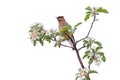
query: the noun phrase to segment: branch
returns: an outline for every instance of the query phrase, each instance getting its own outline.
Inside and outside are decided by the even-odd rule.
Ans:
[[[79,61],[80,65],[82,67],[83,70],[85,67],[83,63],[79,53],[79,50],[77,48],[75,42],[74,36],[72,35],[72,38],[68,34],[66,34],[68,38],[70,39],[73,45],[73,48],[72,49],[74,48],[74,50],[76,51],[76,55],[77,55],[78,61]],[[73,38],[73,39],[72,39]]]
[[[77,56],[77,57],[82,68],[83,70],[85,67],[80,56],[79,51],[76,47],[75,45],[75,49]]]
[[[91,24],[91,26],[88,33],[86,37],[88,37],[92,29],[93,25],[96,20],[96,14],[93,15],[93,20]]]
[[[93,18],[93,20],[91,24],[91,26],[86,36],[86,37],[83,38],[77,41],[76,40],[76,44],[81,41],[87,38],[88,38],[89,35],[92,29],[93,25],[96,20],[96,15],[94,13]]]
[[[84,69],[85,68],[83,63],[79,54],[79,50],[80,50],[86,47],[87,46],[82,46],[81,48],[77,49],[76,46],[77,43],[87,38],[88,38],[89,35],[92,29],[93,25],[96,20],[96,15],[93,15],[93,20],[91,24],[91,26],[86,36],[86,37],[83,38],[77,41],[76,40],[75,46],[75,50],[79,61],[82,68]],[[90,66],[89,64],[89,68],[90,70]]]
[[[65,44],[60,44],[60,45],[65,47],[72,48],[71,46],[63,45]]]
[[[71,46],[63,45],[65,44],[60,44],[60,45],[65,47],[72,48]],[[57,41],[56,37],[52,37],[54,38],[50,40],[57,42],[55,41]]]
[[[91,69],[90,70],[91,65],[91,64],[88,64],[88,68],[90,71]]]
[[[87,36],[77,41],[76,40],[76,44],[81,41],[87,38]]]
[[[79,48],[78,51],[81,50],[81,49],[86,47],[87,46],[83,46]]]

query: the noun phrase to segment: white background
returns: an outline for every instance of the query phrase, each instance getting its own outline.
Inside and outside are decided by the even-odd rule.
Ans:
[[[48,29],[52,28],[57,29],[58,24],[57,23],[56,17],[61,15],[65,16],[66,20],[72,25],[76,24],[78,22],[83,20],[85,13],[85,7],[89,6],[93,7],[97,7],[101,6],[105,8],[109,11],[109,15],[103,14],[102,13],[99,17],[98,15],[99,20],[100,21],[96,22],[90,36],[91,36],[102,42],[104,47],[103,51],[104,51],[107,58],[107,62],[106,63],[102,63],[99,67],[93,66],[99,73],[100,74],[95,74],[91,75],[92,79],[93,80],[118,80],[120,79],[119,75],[120,67],[119,59],[120,53],[119,47],[120,43],[120,38],[119,33],[120,35],[119,22],[120,15],[119,8],[119,4],[118,0],[1,0],[0,3],[0,80],[74,80],[78,68],[80,67],[77,58],[75,54],[72,50],[62,47],[63,48],[54,48],[52,43],[51,45],[47,43],[46,43],[44,47],[39,46],[38,44],[35,48],[29,39],[29,34],[28,32],[30,28],[29,26],[33,23],[35,22],[39,22],[43,23],[46,29]],[[79,27],[79,31],[77,33],[77,40],[85,35],[86,35],[88,29],[90,25],[90,21],[89,19],[88,23],[84,23],[83,25]]]

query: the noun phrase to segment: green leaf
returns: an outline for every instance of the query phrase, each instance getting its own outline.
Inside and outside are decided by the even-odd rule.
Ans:
[[[95,52],[95,50],[93,48],[91,49],[94,54]]]
[[[86,40],[84,40],[83,43],[84,46],[87,46],[89,42]]]
[[[104,56],[102,56],[102,61],[105,62],[106,61],[106,57]]]
[[[95,41],[94,43],[101,47],[102,45],[99,41]]]
[[[103,52],[98,52],[98,55],[99,53],[101,57],[103,62],[107,61],[106,60],[106,58]]]
[[[43,42],[43,40],[41,38],[39,41],[42,46],[44,45]]]
[[[57,43],[59,48],[60,48],[61,42],[60,42],[58,43]]]
[[[44,38],[46,34],[47,33],[43,33],[42,36],[42,38]]]
[[[76,77],[75,80],[78,80],[79,77]]]
[[[87,63],[92,64],[93,60],[92,58],[88,60],[90,61]]]
[[[29,29],[29,32],[33,32],[32,28],[30,31]]]
[[[84,40],[83,42],[87,44],[88,44],[88,40]]]
[[[86,46],[88,50],[90,48],[90,44],[89,44]]]
[[[85,54],[83,57],[83,59],[87,57],[89,55]]]
[[[97,12],[107,13],[109,12],[105,9],[101,7],[100,6],[97,10]]]
[[[91,14],[88,13],[88,15],[87,13],[84,19],[86,21],[89,19]]]
[[[101,55],[99,56],[104,56],[104,53],[103,52],[99,52],[97,53]]]
[[[90,52],[91,51],[86,51],[85,54],[89,54]]]
[[[56,43],[55,42],[54,47],[57,47],[58,44]]]
[[[103,48],[104,47],[97,47],[96,50],[97,53],[98,51],[99,50]]]
[[[34,46],[36,46],[36,40],[34,40],[33,43]]]
[[[92,14],[92,11],[87,11],[86,14]]]
[[[92,9],[89,5],[86,9],[85,7],[86,10],[92,11]]]
[[[92,73],[98,73],[98,72],[94,70],[91,70],[87,73],[91,74]]]
[[[46,42],[47,40],[50,44],[51,40],[51,37],[49,36],[44,37],[46,38]]]
[[[84,57],[83,55],[83,59],[89,56],[90,51],[86,51]]]
[[[82,22],[80,22],[78,23],[73,27],[77,27],[82,24]]]

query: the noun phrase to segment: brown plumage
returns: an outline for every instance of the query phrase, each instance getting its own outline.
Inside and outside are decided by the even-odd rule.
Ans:
[[[60,32],[64,26],[70,26],[66,21],[64,17],[65,16],[59,16],[57,17],[59,30]],[[74,41],[75,41],[73,36],[69,31],[65,31],[62,35],[65,37],[70,44],[72,48],[74,48],[74,44],[73,46]]]

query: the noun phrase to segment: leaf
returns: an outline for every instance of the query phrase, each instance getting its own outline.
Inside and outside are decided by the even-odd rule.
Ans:
[[[82,24],[82,22],[80,22],[78,23],[73,27],[77,27]]]
[[[88,60],[90,61],[87,63],[92,64],[93,60],[92,58]]]
[[[34,40],[33,43],[34,46],[36,46],[36,40]]]
[[[88,13],[88,15],[87,13],[84,19],[86,21],[89,19],[91,14]]]
[[[87,57],[89,55],[85,54],[83,57],[83,59]]]
[[[99,53],[101,57],[103,62],[107,61],[106,60],[106,58],[103,52],[98,52],[98,55]]]
[[[90,47],[89,43],[86,47],[87,47],[88,50]]]
[[[103,48],[104,47],[97,47],[96,50],[97,53],[98,51],[99,50]]]
[[[97,12],[107,13],[108,15],[108,11],[105,9],[101,7],[100,6],[97,10]]]
[[[88,40],[84,40],[83,42],[87,44],[88,44]]]
[[[83,43],[84,46],[87,46],[89,42],[86,40],[84,40]]]
[[[47,40],[50,44],[51,40],[51,37],[49,36],[44,37],[46,38],[46,42]]]
[[[93,48],[91,49],[94,54],[95,52],[95,50]]]
[[[105,62],[106,61],[106,57],[104,56],[102,56],[102,61]]]
[[[58,44],[57,42],[57,44],[60,49],[61,42],[59,42]]]
[[[76,77],[75,80],[78,80],[79,77]]]
[[[92,11],[87,11],[86,14],[92,14]]]
[[[42,46],[44,45],[43,42],[43,40],[41,38],[39,41]]]
[[[54,47],[57,47],[58,44],[56,43],[55,42]]]
[[[102,45],[99,41],[95,41],[94,43],[101,47]]]
[[[91,70],[87,73],[91,74],[92,73],[98,73],[98,72],[94,70]]]
[[[97,53],[101,55],[99,56],[104,56],[104,53],[103,52],[99,52]]]
[[[44,38],[46,34],[47,33],[43,33],[41,38]]]
[[[89,54],[90,52],[91,51],[86,51],[85,54]]]
[[[89,6],[84,9],[91,11],[92,11],[92,8]]]
[[[84,57],[83,55],[83,59],[89,56],[88,53],[89,55],[90,51],[86,51]]]
[[[29,32],[33,32],[32,28],[30,31],[29,29]]]

